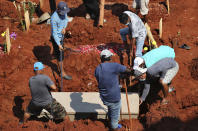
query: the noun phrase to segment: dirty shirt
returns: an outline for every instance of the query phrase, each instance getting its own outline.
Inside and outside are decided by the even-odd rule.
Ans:
[[[125,13],[130,17],[130,21],[131,21],[128,26],[130,31],[131,31],[132,38],[135,38],[139,40],[144,40],[147,34],[146,27],[145,28],[144,24],[140,18],[136,14],[129,11],[125,11],[124,13]]]
[[[98,66],[97,67],[95,71],[95,76],[98,82],[98,86],[100,94],[102,101],[106,101],[111,103],[115,103],[119,101],[120,101],[121,97],[120,94],[120,90],[118,76],[121,73],[126,71],[126,67],[120,64],[116,63],[103,63]]]
[[[51,35],[54,39],[58,46],[59,44],[60,46],[60,42],[62,37],[62,33],[61,33],[63,28],[66,28],[68,23],[68,18],[66,13],[64,16],[59,16],[57,12],[56,11],[52,14],[51,19]]]
[[[38,106],[45,106],[50,103],[52,102],[52,96],[50,92],[50,86],[54,84],[48,76],[42,74],[38,74],[38,75],[31,77],[29,81],[29,87],[31,92],[32,100],[33,103]]]

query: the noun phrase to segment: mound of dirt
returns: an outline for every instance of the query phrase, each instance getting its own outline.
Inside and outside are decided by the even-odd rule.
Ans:
[[[198,58],[194,58],[196,59],[193,59],[190,66],[189,65],[189,69],[191,73],[192,78],[196,80],[198,80]]]

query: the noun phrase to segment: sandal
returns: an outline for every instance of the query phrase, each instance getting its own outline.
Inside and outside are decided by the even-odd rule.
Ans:
[[[186,44],[184,44],[179,47],[180,48],[184,48],[182,49],[190,50],[192,48]]]
[[[72,76],[66,75],[62,77],[67,80],[71,80],[72,78]]]
[[[123,128],[122,127],[122,125],[120,124],[119,123],[117,129]]]

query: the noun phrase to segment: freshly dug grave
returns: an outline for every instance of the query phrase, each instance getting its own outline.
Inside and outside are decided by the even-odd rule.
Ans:
[[[197,8],[198,4],[197,0],[191,0],[187,1],[183,0],[178,1],[174,0],[170,1],[170,15],[168,15],[162,0],[150,0],[150,11],[148,17],[148,23],[155,38],[159,45],[164,44],[171,46],[171,42],[176,38],[178,45],[175,46],[176,60],[179,63],[180,69],[176,77],[173,81],[173,85],[176,90],[169,95],[170,104],[163,106],[160,105],[160,94],[157,84],[152,87],[147,102],[140,107],[140,116],[138,120],[133,120],[133,130],[196,130],[197,128],[198,105],[197,90],[198,85],[197,76],[197,61],[198,55],[197,51],[198,31],[198,23]],[[0,1],[0,33],[4,32],[8,26],[11,32],[15,32],[17,35],[16,40],[12,39],[12,47],[10,55],[0,55],[0,97],[1,101],[0,106],[0,130],[72,130],[99,130],[109,130],[107,120],[77,120],[73,122],[67,121],[57,124],[51,121],[47,122],[32,120],[25,124],[24,127],[18,125],[19,119],[23,117],[23,114],[31,97],[28,85],[29,78],[33,75],[32,68],[35,61],[41,61],[45,64],[46,68],[44,73],[48,75],[56,84],[59,87],[60,78],[56,63],[52,56],[52,46],[50,41],[50,25],[43,24],[38,25],[32,24],[29,32],[22,32],[18,21],[16,11],[11,1],[4,0]],[[131,3],[126,0],[105,0],[110,3],[115,2],[116,4],[105,9],[105,18],[107,21],[102,29],[93,26],[93,20],[84,20],[85,11],[81,0],[66,0],[69,7],[73,8],[73,16],[75,16],[72,22],[68,24],[67,30],[71,31],[73,37],[65,39],[65,44],[69,47],[77,49],[83,45],[98,45],[103,44],[112,45],[120,45],[122,42],[118,31],[125,26],[121,25],[116,14],[125,10],[127,5],[121,3]],[[63,91],[72,91],[76,92],[89,91],[98,91],[97,87],[97,83],[94,77],[94,72],[95,68],[100,62],[99,53],[95,51],[91,51],[87,53],[66,51],[65,54],[64,67],[68,74],[73,75],[73,80],[69,81],[64,81]],[[163,18],[163,36],[161,41],[158,36],[158,23],[161,17]],[[129,120],[122,120],[123,127],[121,130],[129,129]],[[191,46],[191,50],[185,50],[177,47],[185,43]],[[46,0],[46,6],[41,9],[44,11],[50,11],[49,4]],[[118,55],[114,55],[113,61],[120,62]],[[4,43],[4,38],[0,37],[0,43]],[[2,19],[6,16],[14,19]],[[38,4],[39,0],[33,0]],[[128,8],[131,9],[131,4]]]

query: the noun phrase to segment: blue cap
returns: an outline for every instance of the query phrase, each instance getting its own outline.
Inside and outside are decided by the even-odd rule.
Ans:
[[[57,10],[58,14],[63,15],[67,14],[70,10],[65,2],[61,1],[61,3],[60,1],[57,7]]]
[[[44,65],[40,62],[36,62],[34,65],[34,70],[42,70],[44,67]]]

